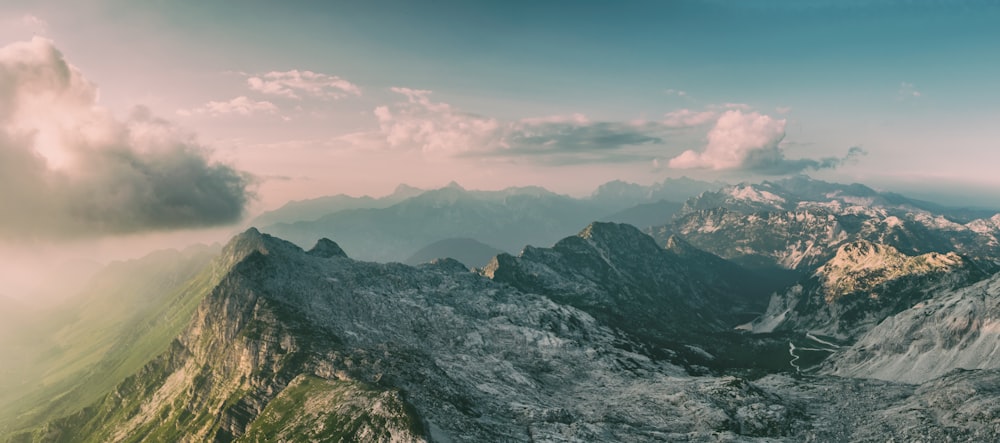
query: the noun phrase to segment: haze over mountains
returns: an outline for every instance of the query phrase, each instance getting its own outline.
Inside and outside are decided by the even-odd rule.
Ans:
[[[687,181],[644,188],[620,183],[605,185],[588,199],[575,199],[532,187],[485,192],[452,187],[422,192],[406,188],[384,199],[337,197],[295,204],[262,218],[277,224],[237,235],[222,249],[207,247],[159,253],[104,269],[73,302],[72,310],[29,312],[3,309],[34,328],[29,340],[0,341],[4,353],[26,356],[22,367],[4,363],[4,394],[0,399],[0,435],[12,441],[268,441],[280,440],[473,441],[905,441],[988,441],[1000,438],[999,363],[996,359],[1000,216],[989,212],[946,208],[867,188],[798,177],[774,182],[715,185],[678,202],[663,197],[692,193]],[[651,214],[673,202],[657,225],[643,226],[597,221],[630,211]],[[477,262],[491,246],[505,250],[480,263],[463,263],[448,254],[475,249]],[[279,230],[310,244],[308,251],[274,233]],[[427,244],[413,265],[380,262],[402,261]]]
[[[575,198],[550,192],[540,187],[509,188],[501,191],[469,191],[454,182],[441,189],[422,191],[402,185],[393,194],[379,199],[339,196],[292,203],[258,217],[253,223],[266,231],[306,248],[319,237],[336,237],[349,254],[363,260],[404,262],[422,248],[445,239],[470,238],[504,251],[517,251],[527,244],[547,246],[578,231],[591,220],[650,223],[641,227],[658,225],[673,215],[679,203],[706,190],[717,188],[717,184],[681,178],[645,186],[620,181],[610,182],[597,188],[589,198]]]

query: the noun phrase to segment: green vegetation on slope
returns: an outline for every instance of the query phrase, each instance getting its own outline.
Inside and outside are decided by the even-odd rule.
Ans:
[[[218,250],[214,248],[199,248],[181,253],[174,251],[159,252],[138,260],[113,265],[95,277],[89,286],[66,307],[48,316],[47,323],[35,329],[49,331],[42,337],[33,337],[37,347],[24,366],[25,370],[19,380],[7,380],[0,398],[0,437],[35,427],[47,421],[72,413],[94,402],[155,357],[167,350],[170,343],[185,327],[202,298],[218,281],[216,266],[206,266]]]

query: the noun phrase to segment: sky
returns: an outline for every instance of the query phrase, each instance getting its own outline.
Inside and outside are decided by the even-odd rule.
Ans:
[[[6,0],[0,6],[0,204],[5,205],[0,242],[60,250],[125,251],[139,238],[159,238],[155,245],[173,245],[180,238],[214,238],[247,217],[295,200],[339,193],[385,195],[401,183],[432,189],[454,180],[473,190],[537,184],[570,195],[584,195],[613,178],[645,184],[681,176],[730,182],[755,181],[801,173],[832,181],[855,182],[948,203],[1000,207],[1000,69],[1000,3],[989,1],[624,1],[620,2],[392,1],[83,0],[78,2]]]

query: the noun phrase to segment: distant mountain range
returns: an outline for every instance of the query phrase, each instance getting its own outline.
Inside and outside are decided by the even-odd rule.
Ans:
[[[345,210],[356,209],[375,209],[388,207],[414,196],[421,194],[423,190],[403,184],[399,184],[392,194],[379,198],[375,198],[367,196],[355,197],[342,194],[306,200],[289,202],[277,209],[266,212],[256,217],[249,223],[253,226],[267,226],[278,223],[290,223],[304,221],[312,221],[327,215]]]
[[[797,177],[779,181],[729,186],[688,200],[678,215],[670,223],[648,230],[661,244],[671,235],[679,235],[699,248],[752,267],[777,267],[810,272],[832,258],[841,245],[858,240],[888,245],[905,254],[945,253],[956,252],[974,261],[995,262],[1000,255],[1000,218],[990,212],[941,208],[937,205],[905,198],[895,194],[881,193],[860,184],[843,185]]]
[[[429,245],[410,265],[356,260],[350,247],[317,236],[308,250],[253,228],[237,236],[224,247],[165,252],[108,267],[66,311],[18,314],[53,318],[51,324],[37,323],[33,342],[1,343],[3,353],[35,348],[30,361],[0,391],[0,436],[17,442],[200,441],[995,441],[1000,439],[998,332],[1000,297],[997,239],[1000,216],[938,207],[858,185],[833,184],[798,177],[781,181],[720,187],[689,198],[673,217],[652,228],[576,219],[601,206],[610,215],[625,209],[528,188],[479,193],[452,186],[411,196],[383,208],[344,208],[314,221],[273,225],[302,236],[325,228],[345,235],[354,248]],[[484,261],[486,238],[513,240],[519,236],[551,236],[578,223],[582,228],[543,247],[521,244]],[[613,184],[594,194],[621,200],[661,197],[629,185]]]
[[[263,215],[255,221],[261,229],[304,247],[321,237],[337,237],[346,251],[357,259],[384,262],[404,262],[433,243],[452,238],[469,238],[505,251],[517,251],[526,245],[547,246],[577,231],[593,220],[636,222],[648,226],[662,224],[669,220],[684,199],[716,185],[684,178],[672,179],[647,187],[623,182],[612,182],[599,187],[591,197],[581,199],[553,193],[538,187],[511,188],[499,191],[469,191],[454,182],[441,189],[420,192],[410,187],[401,187],[393,194],[383,199],[335,197],[291,204],[277,211]],[[270,220],[286,220],[271,224],[258,224]],[[678,203],[671,203],[664,198],[678,198]],[[328,213],[317,217],[322,210]]]
[[[495,256],[504,252],[500,250],[471,238],[448,238],[430,244],[422,248],[409,257],[404,263],[411,265],[416,265],[430,262],[436,259],[445,258],[452,258],[471,268],[484,266]]]

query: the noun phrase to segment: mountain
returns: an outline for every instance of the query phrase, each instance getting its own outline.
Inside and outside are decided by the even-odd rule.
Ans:
[[[971,213],[966,210],[953,210],[887,193],[881,193],[860,184],[844,185],[796,177],[779,181],[729,186],[717,191],[704,193],[686,202],[679,215],[671,223],[648,230],[661,243],[672,235],[679,235],[697,247],[742,264],[757,268],[776,267],[810,273],[833,257],[841,245],[858,240],[887,245],[909,255],[956,252],[975,262],[995,263],[1000,255],[1000,229],[994,218],[967,220],[960,218]]]
[[[323,216],[350,209],[379,208],[384,208],[420,194],[423,190],[400,183],[392,194],[378,198],[366,196],[354,197],[343,194],[289,202],[277,209],[266,212],[254,218],[249,224],[255,226],[266,226],[278,223],[285,223],[315,220]]]
[[[823,372],[843,376],[871,378],[917,383],[924,382],[943,375],[956,368],[969,369],[1000,368],[1000,303],[1000,275],[995,275],[988,279],[970,286],[945,292],[886,319],[858,340],[854,345],[824,362]]]
[[[790,377],[786,375],[770,375],[754,382],[762,390],[779,393],[787,404],[801,405],[803,413],[812,418],[807,430],[801,430],[796,441],[837,442],[929,441],[951,441],[974,442],[997,441],[1000,431],[995,424],[1000,418],[997,401],[1000,396],[1000,369],[968,371],[957,370],[919,385],[873,380],[823,376]]]
[[[213,280],[190,297],[199,300],[181,331],[159,354],[89,406],[13,436],[13,441],[454,441],[880,441],[884,440],[993,441],[1000,436],[998,407],[998,369],[950,372],[920,385],[819,375],[771,374],[754,380],[732,375],[692,376],[687,369],[673,364],[649,341],[557,299],[559,294],[572,301],[572,288],[614,310],[657,305],[654,292],[675,304],[665,320],[685,323],[665,326],[666,330],[703,322],[703,332],[722,324],[700,309],[738,295],[713,292],[728,282],[700,282],[707,287],[687,298],[668,289],[712,275],[706,264],[742,269],[674,238],[664,250],[630,226],[598,223],[548,249],[529,248],[519,257],[498,258],[492,280],[448,259],[415,267],[354,261],[333,241],[322,239],[309,251],[252,229],[234,238],[206,270]],[[504,274],[524,277],[505,281],[497,276]],[[661,268],[670,278],[655,277]],[[532,291],[515,287],[528,283]]]
[[[55,307],[19,312],[16,340],[0,343],[4,357],[0,364],[7,376],[0,378],[0,433],[21,426],[30,426],[78,409],[94,401],[167,348],[170,342],[186,325],[199,300],[195,295],[204,288],[215,284],[211,262],[218,253],[218,247],[194,246],[181,251],[169,250],[156,252],[139,259],[112,263],[96,274],[80,292]]]
[[[765,314],[753,322],[752,331],[759,333],[777,331],[806,331],[846,342],[852,342],[886,318],[949,289],[964,287],[990,276],[988,272],[953,253],[929,253],[918,256],[907,256],[890,246],[859,240],[840,245],[835,256],[819,268],[812,276],[782,293],[775,293]]]
[[[672,219],[680,210],[684,204],[663,200],[656,202],[640,204],[601,218],[601,221],[609,222],[624,223],[643,229],[662,225]]]
[[[288,243],[250,229],[229,243],[223,253],[228,265],[216,286],[207,290],[190,323],[168,349],[94,405],[17,438],[53,441],[273,441],[278,439],[422,441],[573,440],[653,441],[789,435],[802,416],[773,395],[740,378],[695,378],[684,375],[683,369],[634,351],[642,346],[602,325],[586,313],[442,263],[416,268],[403,265],[357,262],[340,254],[308,253]]]
[[[671,339],[730,329],[738,322],[739,314],[763,308],[769,288],[756,284],[754,275],[733,264],[694,248],[676,238],[665,248],[658,246],[652,238],[630,225],[594,222],[577,235],[560,240],[551,248],[526,247],[517,257],[506,254],[499,255],[480,272],[495,281],[506,283],[522,291],[547,295],[554,300],[583,310],[605,323],[645,338]]]
[[[504,252],[471,238],[449,238],[432,243],[420,249],[403,262],[410,265],[426,263],[438,258],[452,258],[470,267],[483,267],[495,256]]]
[[[265,226],[261,229],[304,247],[319,237],[335,237],[341,239],[341,245],[353,258],[384,262],[405,261],[420,249],[434,242],[450,238],[470,238],[503,250],[518,250],[526,244],[548,245],[579,230],[582,224],[606,214],[605,209],[584,201],[553,193],[539,187],[511,188],[500,191],[469,191],[454,184],[441,189],[428,191],[386,208],[345,210],[325,216],[317,220]]]
[[[619,180],[612,181],[601,185],[591,194],[590,200],[600,203],[609,207],[617,207],[621,209],[642,204],[654,203],[660,201],[683,202],[704,192],[716,190],[726,185],[725,183],[717,182],[706,182],[683,177],[679,178],[668,178],[661,182],[648,186],[644,186]]]

